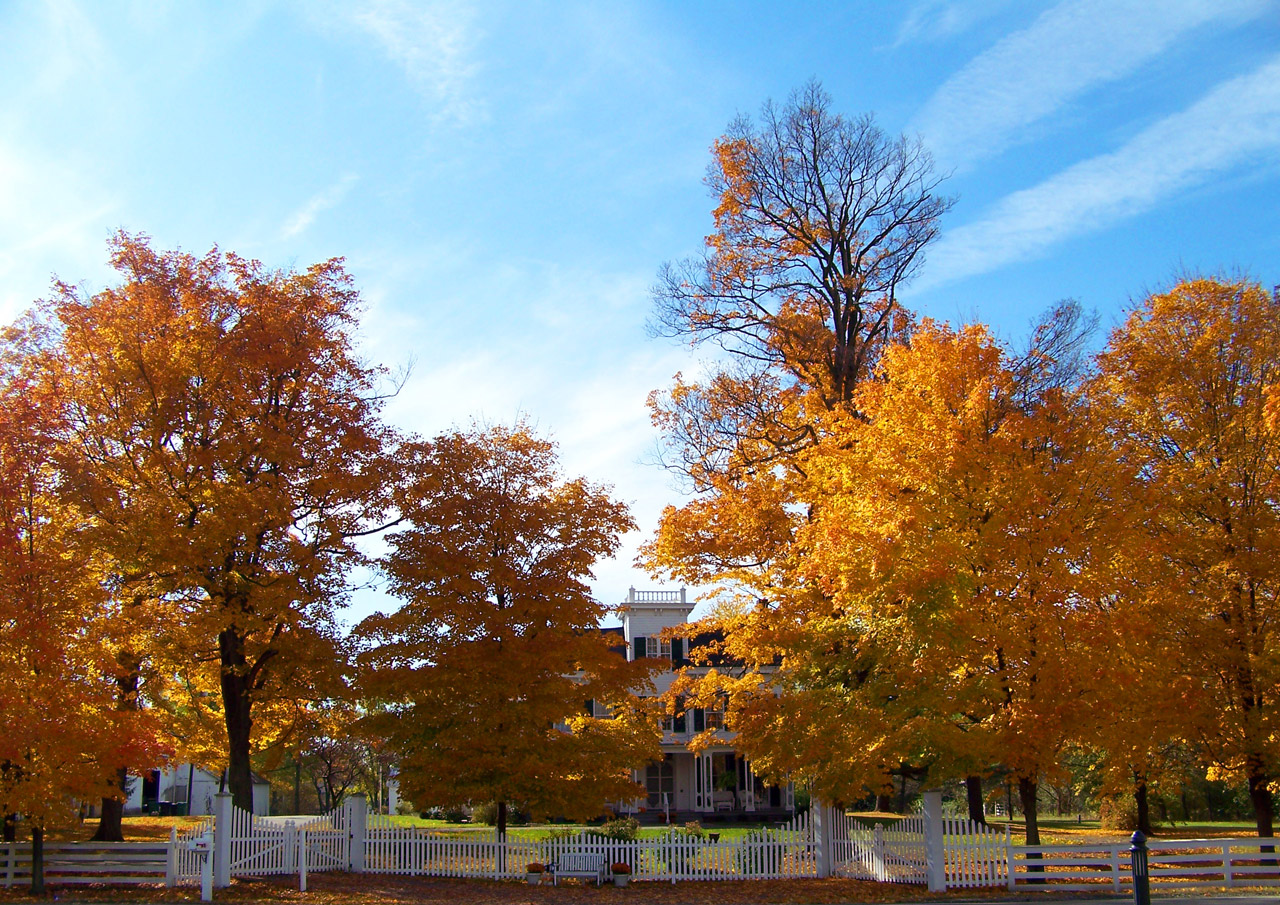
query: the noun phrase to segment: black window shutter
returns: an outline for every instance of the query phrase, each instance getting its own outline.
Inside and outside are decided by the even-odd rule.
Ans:
[[[694,732],[701,732],[705,730],[705,720],[704,709],[700,708],[693,709],[693,726]]]
[[[647,657],[646,638],[642,636],[638,636],[633,639],[634,653],[633,659],[638,659]]]
[[[674,720],[674,732],[679,733],[683,733],[687,731],[687,720],[686,713],[684,709],[684,698],[679,698],[676,705],[677,711]]]
[[[586,699],[584,706],[585,711],[588,716],[594,716],[594,699]]]
[[[671,659],[674,666],[681,666],[686,662],[684,654],[684,639],[676,638],[672,640],[671,653]]]

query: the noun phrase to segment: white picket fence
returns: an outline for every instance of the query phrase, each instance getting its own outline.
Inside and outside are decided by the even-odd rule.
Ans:
[[[629,864],[633,880],[677,881],[702,880],[780,879],[817,876],[816,842],[810,817],[806,813],[782,827],[758,830],[738,840],[714,841],[673,830],[656,839],[616,840],[585,832],[563,837],[537,840],[510,838],[500,842],[494,834],[466,838],[453,833],[437,833],[398,825],[384,817],[371,817],[365,837],[365,872],[442,877],[508,879],[523,877],[528,863],[549,864],[569,852],[602,856],[608,866],[618,862]]]
[[[1006,885],[1009,874],[1010,827],[1006,824],[1002,830],[965,819],[942,818],[942,831],[946,888],[980,888]]]
[[[258,817],[240,808],[231,807],[230,876],[260,876],[297,874],[304,869],[310,872],[350,869],[348,819],[345,808],[338,808],[323,815],[303,820]]]
[[[896,821],[887,828],[881,822],[869,827],[851,816],[836,809],[828,809],[832,835],[832,873],[839,876],[893,883],[927,883],[927,857],[924,818],[917,816]]]
[[[1235,888],[1280,886],[1280,841],[1273,838],[1246,838],[1155,841],[1148,842],[1148,872],[1153,889],[1217,887]],[[1031,846],[1009,846],[1008,888],[1012,890],[1056,892],[1067,890],[1120,893],[1131,889],[1130,843],[1122,842]]]
[[[177,881],[192,881],[199,882],[204,859],[212,856],[212,842],[214,831],[214,818],[206,817],[180,831],[175,827],[170,830],[170,847],[175,867],[175,877]],[[193,849],[192,843],[201,839],[208,841],[209,851],[203,854]]]

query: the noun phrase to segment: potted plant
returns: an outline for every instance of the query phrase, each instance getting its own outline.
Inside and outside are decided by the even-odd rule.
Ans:
[[[539,862],[529,862],[526,867],[526,879],[529,885],[540,885],[543,874],[545,870],[545,865]]]
[[[611,869],[613,876],[614,885],[619,888],[627,886],[631,873],[631,868],[627,863],[621,862],[612,864]]]

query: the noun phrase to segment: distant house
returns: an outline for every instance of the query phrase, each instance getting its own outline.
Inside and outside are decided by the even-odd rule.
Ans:
[[[677,820],[701,819],[708,815],[729,818],[757,819],[790,816],[794,811],[794,786],[767,786],[752,772],[750,762],[734,747],[734,734],[722,729],[724,715],[720,709],[692,708],[665,721],[662,743],[663,758],[634,772],[636,780],[647,789],[646,799],[622,806],[623,811]],[[709,638],[661,640],[662,630],[685,624],[694,606],[687,601],[686,591],[638,591],[631,587],[622,611],[622,626],[603,630],[620,636],[618,649],[624,649],[628,659],[659,658],[668,661],[671,667],[653,678],[659,694],[669,690],[678,669],[687,668],[695,675],[704,674],[712,667],[691,664],[685,645],[696,647]],[[717,742],[699,755],[687,748],[692,737],[708,729],[715,730]],[[597,716],[606,716],[603,706],[593,704]]]
[[[198,815],[212,815],[214,806],[214,797],[221,786],[220,777],[194,764],[168,764],[162,769],[148,771],[144,776],[131,776],[125,806],[125,814],[150,813],[168,813]],[[253,814],[260,816],[269,816],[270,787],[268,781],[257,774],[251,774],[253,785]]]

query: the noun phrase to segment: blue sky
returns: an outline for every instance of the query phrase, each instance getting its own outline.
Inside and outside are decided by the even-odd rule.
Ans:
[[[1016,340],[1036,313],[1065,296],[1098,310],[1109,327],[1130,300],[1188,270],[1246,272],[1269,285],[1280,278],[1280,0],[906,0],[892,3],[428,2],[16,2],[0,5],[0,320],[9,320],[46,292],[52,274],[95,290],[109,282],[104,241],[117,228],[150,233],[159,247],[204,251],[213,244],[284,267],[343,255],[367,302],[362,341],[367,358],[394,366],[414,361],[413,377],[387,413],[400,427],[428,435],[477,418],[508,423],[523,414],[560,443],[566,470],[612,484],[642,525],[618,559],[597,568],[596,594],[609,603],[653,582],[631,566],[635,547],[679,492],[650,461],[655,442],[643,401],[677,371],[697,372],[700,352],[646,336],[649,290],[660,263],[698,252],[710,225],[711,201],[701,183],[711,144],[732,119],[817,77],[846,115],[874,112],[885,131],[920,134],[959,199],[904,302],[918,312],[953,321],[980,319]],[[379,605],[366,591],[357,610]]]

